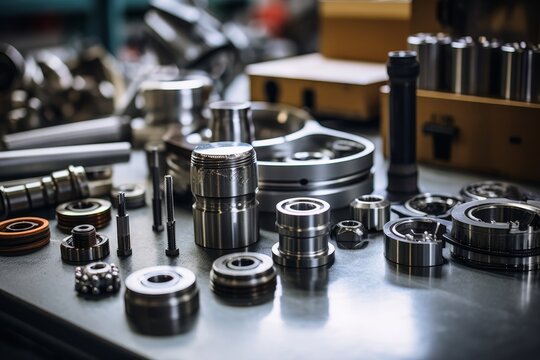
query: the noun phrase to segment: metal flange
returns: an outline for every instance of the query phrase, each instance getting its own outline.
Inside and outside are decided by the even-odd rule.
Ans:
[[[56,214],[58,222],[58,228],[65,232],[69,232],[75,226],[83,224],[90,224],[99,229],[104,227],[110,223],[111,219],[111,203],[105,200],[94,198],[87,198],[87,199],[68,202],[59,205],[56,209]]]
[[[75,264],[83,264],[102,259],[109,255],[110,250],[108,237],[101,234],[97,233],[95,227],[89,224],[84,224],[73,227],[71,235],[63,239],[60,245],[62,260],[65,262]]]
[[[399,215],[401,217],[415,217],[422,216],[443,219],[450,219],[452,209],[463,202],[460,197],[450,195],[442,194],[423,193],[414,196],[401,204],[392,205],[392,211]]]

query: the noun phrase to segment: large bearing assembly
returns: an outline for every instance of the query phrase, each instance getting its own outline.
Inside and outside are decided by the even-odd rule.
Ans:
[[[244,247],[257,242],[259,238],[259,229],[256,193],[258,184],[256,155],[252,146],[246,143],[224,142],[218,142],[198,146],[193,152],[191,158],[191,186],[195,201],[193,205],[194,234],[196,244],[204,247],[220,249],[228,249]]]
[[[83,296],[97,296],[115,293],[121,288],[121,281],[119,275],[119,270],[117,266],[113,264],[108,264],[104,262],[95,262],[82,267],[77,267],[75,270],[75,290]]]
[[[77,264],[83,264],[102,259],[110,254],[108,237],[101,234],[97,233],[94,226],[87,224],[82,224],[74,227],[71,232],[71,235],[62,240],[61,244],[60,244],[62,260],[68,263]]]
[[[462,203],[461,198],[455,196],[440,194],[423,193],[415,196],[406,201],[403,204],[393,205],[391,210],[396,213],[401,217],[414,217],[423,216],[444,219],[450,219],[451,212],[454,207]]]
[[[276,226],[280,241],[272,247],[273,259],[275,263],[287,267],[310,268],[333,264],[335,248],[329,243],[330,233],[330,206],[326,201],[313,198],[300,198],[285,199],[276,205]]]
[[[169,335],[179,333],[188,329],[192,322],[193,318],[199,307],[199,291],[196,284],[196,276],[189,270],[181,267],[167,266],[155,266],[139,270],[129,275],[125,281],[126,290],[124,299],[126,314],[135,328],[142,333],[153,335]]]
[[[61,204],[56,209],[56,214],[58,222],[58,227],[65,232],[69,232],[75,226],[83,224],[90,224],[99,229],[108,225],[111,220],[111,203],[105,200],[92,198],[74,201]]]
[[[350,204],[351,215],[353,219],[360,222],[370,231],[381,231],[385,223],[387,223],[390,219],[390,203],[381,196],[377,195],[364,195],[354,199]]]
[[[0,255],[23,255],[37,250],[48,244],[50,240],[49,222],[45,219],[34,217],[23,217],[21,218],[16,218],[0,222]]]
[[[526,271],[540,268],[540,207],[531,203],[522,202],[505,199],[488,199],[468,202],[457,207],[452,211],[452,234],[446,238],[451,245],[451,254],[454,258],[462,261],[470,265],[494,269]]]
[[[384,227],[385,249],[385,257],[390,261],[397,264],[408,266],[416,266],[421,267],[442,265],[443,261],[442,250],[444,246],[444,241],[443,236],[449,231],[450,225],[448,221],[423,217],[417,217],[394,220],[387,223]]]
[[[271,258],[265,255],[251,252],[246,252],[242,253],[235,253],[223,256],[214,261],[210,275],[211,290],[225,302],[234,305],[257,305],[271,300],[274,296],[277,280],[277,275]]]

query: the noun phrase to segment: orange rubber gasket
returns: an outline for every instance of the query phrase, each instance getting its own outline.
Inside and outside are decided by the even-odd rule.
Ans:
[[[18,238],[35,235],[49,228],[49,221],[45,219],[37,217],[21,217],[7,220],[0,222],[0,239],[4,238],[7,239]],[[6,227],[13,223],[21,222],[26,221],[31,222],[38,223],[38,227],[30,230],[17,232],[7,232],[3,231]]]
[[[36,217],[22,217],[7,220],[0,222],[0,255],[5,256],[12,256],[23,255],[37,250],[47,245],[50,241],[50,236],[49,221],[45,219]],[[29,230],[9,232],[4,231],[8,225],[22,221],[37,223],[37,227]]]

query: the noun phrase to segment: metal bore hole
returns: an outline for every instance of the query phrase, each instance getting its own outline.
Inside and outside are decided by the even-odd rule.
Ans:
[[[290,205],[290,208],[297,211],[309,211],[314,210],[318,207],[314,204],[305,202],[299,202]]]
[[[355,227],[359,225],[360,223],[357,221],[356,221],[351,220],[341,221],[340,225],[347,227]]]
[[[360,200],[364,202],[379,202],[383,200],[383,198],[378,196],[372,195],[367,195],[359,197],[359,201]]]
[[[172,281],[174,278],[170,275],[155,275],[148,278],[147,281],[153,283],[164,283]]]
[[[98,208],[99,205],[93,202],[81,201],[77,201],[79,202],[74,202],[69,204],[67,207],[68,210],[75,211],[83,212],[91,210]]]
[[[245,258],[241,258],[231,261],[231,263],[232,265],[236,267],[244,267],[251,266],[256,263],[255,262],[253,259]]]
[[[95,264],[91,266],[91,269],[95,270],[99,270],[105,268],[106,266],[106,264],[102,263],[97,263],[99,264]]]
[[[18,232],[27,231],[35,228],[39,226],[39,225],[33,222],[25,221],[20,221],[8,225],[7,227],[6,225],[6,231],[11,232]]]

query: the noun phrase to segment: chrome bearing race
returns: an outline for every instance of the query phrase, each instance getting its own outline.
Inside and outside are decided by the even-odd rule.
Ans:
[[[271,258],[265,255],[252,252],[240,252],[222,256],[214,261],[210,275],[210,283],[212,291],[225,302],[234,305],[257,305],[271,300],[274,296],[277,280],[277,275]]]
[[[124,184],[122,185],[116,186],[111,189],[110,196],[112,204],[116,209],[118,206],[118,196],[119,192],[124,192],[125,196],[126,204],[126,209],[134,209],[146,206],[146,191],[144,186],[140,184]]]
[[[517,186],[510,183],[499,181],[483,181],[464,186],[461,190],[460,193],[466,201],[478,200],[482,200],[494,198],[504,198],[516,200],[522,200],[523,195],[521,190]]]
[[[121,281],[119,275],[119,268],[114,264],[108,264],[104,262],[95,262],[89,264],[84,267],[76,267],[75,272],[75,290],[82,296],[97,296],[115,293],[121,288]]]
[[[425,267],[441,265],[443,264],[442,250],[444,246],[443,235],[449,232],[450,226],[450,222],[443,220],[424,217],[399,219],[388,222],[384,227],[385,249],[385,257],[390,261],[399,265]]]
[[[45,219],[34,217],[22,217],[7,220],[0,222],[0,255],[9,255],[9,256],[26,254],[37,250],[47,245],[50,241],[50,235],[49,222]]]
[[[110,250],[108,237],[96,232],[95,226],[88,224],[82,224],[74,227],[71,232],[71,235],[63,239],[60,245],[62,260],[67,263],[76,264],[84,264],[102,259],[109,255]]]
[[[330,266],[334,261],[335,247],[329,243],[330,233],[330,206],[326,201],[314,198],[300,198],[284,199],[276,205],[276,226],[280,241],[272,247],[273,259],[275,263],[285,267],[312,268],[326,265]]]
[[[451,215],[451,210],[456,206],[462,203],[462,199],[458,197],[450,195],[440,194],[423,193],[414,196],[402,204],[392,206],[392,211],[396,213],[401,217],[414,217],[423,216],[449,220]]]
[[[107,226],[111,220],[111,203],[105,200],[94,198],[87,198],[87,199],[68,202],[59,205],[56,209],[56,213],[59,229],[65,232],[70,232],[73,227],[83,224],[91,224],[97,229]]]
[[[153,266],[136,271],[129,275],[125,281],[126,290],[124,298],[126,315],[136,330],[142,333],[152,335],[170,335],[183,332],[189,328],[199,307],[199,293],[194,273],[185,268],[172,266]]]
[[[473,201],[457,206],[452,212],[452,234],[446,237],[451,246],[451,253],[452,257],[469,265],[493,269],[524,271],[534,270],[540,268],[540,207],[531,203],[502,199],[487,199]]]
[[[349,205],[352,218],[357,221],[361,222],[369,231],[381,231],[386,223],[390,220],[390,202],[386,200],[380,195],[363,195],[356,198]]]

